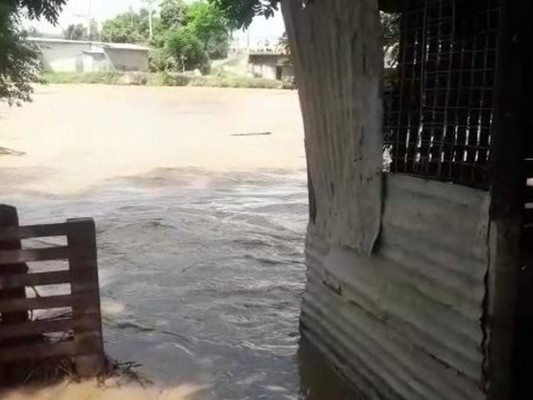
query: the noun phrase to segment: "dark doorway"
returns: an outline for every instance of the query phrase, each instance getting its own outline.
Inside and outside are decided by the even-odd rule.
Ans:
[[[283,68],[281,66],[277,66],[276,69],[276,79],[278,80],[282,80],[283,72]]]

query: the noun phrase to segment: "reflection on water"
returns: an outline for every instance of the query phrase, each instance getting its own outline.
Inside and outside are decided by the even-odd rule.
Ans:
[[[147,176],[116,180],[76,196],[62,196],[22,193],[4,197],[1,201],[18,206],[23,224],[61,221],[70,217],[92,216],[96,219],[106,345],[106,349],[114,358],[142,362],[141,372],[156,382],[173,387],[185,383],[208,385],[198,399],[344,399],[338,380],[319,361],[316,352],[310,357],[305,345],[298,353],[299,334],[298,323],[300,300],[305,284],[304,239],[307,220],[307,201],[305,173],[285,173],[277,171],[224,175],[191,170],[158,170]]]

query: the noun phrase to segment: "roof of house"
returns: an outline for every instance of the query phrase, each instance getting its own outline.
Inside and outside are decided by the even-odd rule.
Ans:
[[[118,49],[138,50],[147,51],[151,49],[148,47],[135,44],[123,43],[117,43],[97,42],[93,42],[93,44],[102,46],[102,47]]]
[[[29,37],[27,40],[37,43],[53,43],[76,44],[88,44],[107,48],[118,49],[130,50],[141,51],[148,51],[151,49],[148,47],[135,44],[123,43],[111,43],[95,41],[73,40],[65,39],[47,38],[33,37]]]

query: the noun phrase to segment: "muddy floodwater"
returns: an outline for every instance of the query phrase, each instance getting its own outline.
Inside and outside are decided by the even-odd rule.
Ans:
[[[190,383],[203,388],[190,399],[351,399],[344,386],[310,346],[301,341],[298,325],[300,301],[305,285],[304,244],[308,217],[306,177],[301,124],[295,92],[191,90],[172,91],[143,88],[50,87],[39,90],[35,103],[21,110],[7,110],[0,122],[0,145],[27,154],[0,157],[0,182],[4,188],[0,202],[17,206],[23,224],[59,222],[72,217],[92,217],[96,220],[106,352],[118,360],[139,362],[141,373],[159,386],[171,388]],[[258,131],[272,134],[257,136],[230,136]],[[263,104],[269,115],[257,114],[257,105]],[[204,141],[209,155],[190,154],[201,150]],[[62,106],[80,115],[66,115],[61,114]],[[73,98],[82,103],[80,109],[72,107]],[[186,126],[186,135],[175,126]],[[149,126],[156,124],[157,134]],[[184,135],[179,141],[172,136]],[[152,105],[159,101],[160,109]]]

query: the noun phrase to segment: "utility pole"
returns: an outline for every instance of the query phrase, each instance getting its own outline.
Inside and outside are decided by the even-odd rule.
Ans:
[[[89,40],[93,40],[92,33],[92,0],[88,0],[88,30],[87,28],[88,36]]]
[[[156,0],[144,0],[142,1],[148,5],[149,19],[149,35],[151,41],[153,38],[153,5],[155,1]]]

